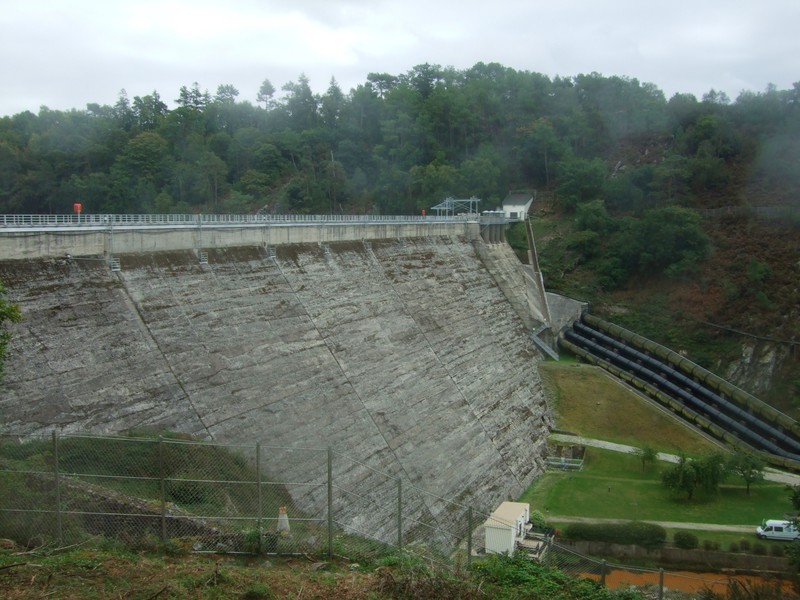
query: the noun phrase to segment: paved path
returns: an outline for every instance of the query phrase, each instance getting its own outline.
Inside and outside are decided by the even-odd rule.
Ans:
[[[715,531],[750,533],[755,533],[755,527],[748,525],[732,525],[701,523],[694,523],[663,521],[642,520],[642,522],[651,523],[667,528],[686,529],[692,530]],[[567,523],[598,523],[621,524],[630,522],[630,520],[618,519],[585,518],[581,517],[552,515],[548,513],[547,516],[548,521]]]
[[[691,523],[645,520],[644,522],[653,523],[666,528],[672,528],[705,531],[721,531],[747,533],[755,533],[755,527],[750,525],[730,525],[703,523]],[[636,452],[638,448],[631,446],[578,436],[562,434],[551,434],[550,439],[557,442],[594,447],[631,454]],[[624,523],[629,520],[617,519],[588,518],[571,516],[561,516],[548,513],[546,518],[550,521],[566,523],[580,522],[595,523]],[[800,476],[767,468],[765,472],[765,479],[790,485],[800,485]],[[658,452],[657,458],[662,461],[676,463],[680,458],[676,455]]]
[[[604,441],[585,437],[562,434],[551,434],[550,439],[562,443],[573,444],[601,448],[631,454],[636,452],[638,448],[631,446]],[[765,480],[788,484],[789,485],[800,485],[800,475],[797,475],[776,470],[768,467],[765,471]],[[679,456],[660,452],[657,455],[658,460],[675,463],[679,461]]]

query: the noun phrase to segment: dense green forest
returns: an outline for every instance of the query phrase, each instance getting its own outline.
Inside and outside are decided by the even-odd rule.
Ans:
[[[674,347],[685,347],[699,354],[704,365],[720,370],[740,352],[742,342],[721,326],[785,342],[798,340],[798,205],[800,182],[800,81],[789,90],[744,91],[734,100],[712,89],[700,99],[686,93],[667,98],[655,85],[630,78],[593,73],[553,78],[496,64],[479,63],[464,71],[424,63],[403,74],[371,73],[364,83],[345,93],[333,78],[324,94],[314,94],[304,74],[278,90],[266,79],[253,103],[241,98],[233,85],[220,85],[213,96],[197,83],[179,88],[171,110],[157,91],[130,99],[123,90],[114,106],[88,104],[84,110],[25,112],[0,119],[0,213],[68,213],[78,201],[86,213],[328,213],[417,214],[448,197],[480,197],[482,209],[494,209],[511,189],[535,190],[541,237],[540,257],[549,288],[591,300],[625,321],[629,302],[637,315],[650,314],[643,307],[661,306],[657,316],[629,324]],[[770,395],[796,400],[800,384],[793,344],[777,385],[752,384]],[[726,207],[781,209],[779,221],[757,218],[754,212],[712,212]],[[714,331],[697,328],[697,322],[714,322]],[[694,339],[701,334],[717,346]]]
[[[640,213],[652,207],[728,205],[745,199],[731,196],[742,175],[777,198],[796,197],[800,182],[796,165],[800,127],[800,84],[787,91],[743,92],[735,102],[712,90],[700,102],[693,95],[677,95],[667,101],[658,87],[631,79],[593,74],[557,79],[481,62],[465,72],[426,64],[400,75],[370,74],[365,83],[345,94],[333,79],[324,95],[314,94],[305,75],[284,85],[279,99],[272,84],[265,79],[256,104],[241,99],[233,85],[221,85],[213,96],[196,84],[180,89],[171,111],[157,92],[130,100],[123,90],[114,106],[87,105],[84,110],[27,112],[0,119],[0,211],[8,213],[69,213],[73,202],[83,202],[85,212],[202,212],[415,213],[449,196],[482,198],[486,209],[493,208],[511,187],[556,191],[563,209],[573,210],[582,203],[603,197],[608,211]]]

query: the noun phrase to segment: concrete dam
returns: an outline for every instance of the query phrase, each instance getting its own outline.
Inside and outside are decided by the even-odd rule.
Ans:
[[[508,297],[526,293],[522,266],[507,244],[483,242],[477,224],[437,225],[424,237],[417,222],[405,238],[394,226],[381,237],[369,232],[311,241],[285,233],[236,234],[238,243],[206,242],[199,261],[195,240],[147,250],[138,241],[123,247],[124,231],[114,232],[119,270],[109,268],[107,241],[86,242],[76,231],[32,234],[0,232],[0,279],[6,284],[9,301],[19,304],[25,320],[13,326],[0,403],[0,432],[31,436],[56,430],[66,433],[112,433],[136,430],[171,430],[226,444],[259,442],[277,447],[330,447],[410,485],[488,512],[509,496],[517,497],[544,468],[543,450],[552,421],[536,367],[542,356],[529,335],[536,320],[519,312],[531,299]],[[304,467],[277,449],[274,461],[265,467],[278,477],[293,478]],[[418,511],[433,519],[444,518],[433,501],[420,499]],[[366,469],[353,469],[342,476],[357,479],[370,476]],[[296,498],[300,504],[313,505],[315,498]]]

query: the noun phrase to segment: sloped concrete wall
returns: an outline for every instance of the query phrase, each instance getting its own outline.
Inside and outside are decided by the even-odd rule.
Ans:
[[[547,299],[544,293],[538,272],[532,270],[530,266],[521,263],[510,246],[504,243],[498,244],[487,244],[475,243],[476,250],[481,258],[519,317],[529,329],[534,329],[543,324],[550,325],[550,319]]]
[[[491,511],[497,502],[520,493],[542,469],[542,452],[551,420],[536,367],[539,356],[528,338],[526,328],[466,237],[278,246],[274,262],[258,247],[209,251],[209,265],[200,265],[192,252],[122,255],[123,271],[111,274],[103,261],[52,259],[0,262],[0,278],[6,283],[11,301],[19,303],[26,320],[14,328],[0,404],[0,431],[30,433],[48,431],[108,433],[143,428],[176,430],[226,443],[264,443],[277,446],[327,446],[444,498],[455,498],[480,510]],[[268,467],[280,477],[300,476],[307,465],[294,463],[287,453]],[[422,518],[445,519],[431,500],[412,497]],[[340,476],[355,482],[370,474],[354,468]],[[322,499],[309,494],[297,500],[310,507]]]

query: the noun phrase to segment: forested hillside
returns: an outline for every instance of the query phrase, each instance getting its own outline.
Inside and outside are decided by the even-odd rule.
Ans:
[[[798,227],[800,220],[800,82],[790,90],[743,91],[734,101],[712,90],[701,99],[682,93],[667,99],[656,86],[629,78],[591,74],[555,78],[482,62],[464,71],[424,63],[403,74],[372,73],[363,84],[345,93],[332,79],[325,94],[314,94],[305,75],[277,89],[266,79],[254,103],[240,97],[233,85],[220,85],[213,96],[196,84],[180,88],[171,109],[157,91],[131,99],[122,91],[115,106],[93,105],[65,112],[42,108],[0,119],[0,213],[67,213],[77,201],[87,213],[256,212],[417,214],[448,197],[480,197],[482,210],[495,208],[510,189],[537,190],[536,216],[542,264],[549,288],[591,300],[595,311],[673,347],[785,409],[794,411],[800,388],[796,345],[800,338],[800,259]]]

